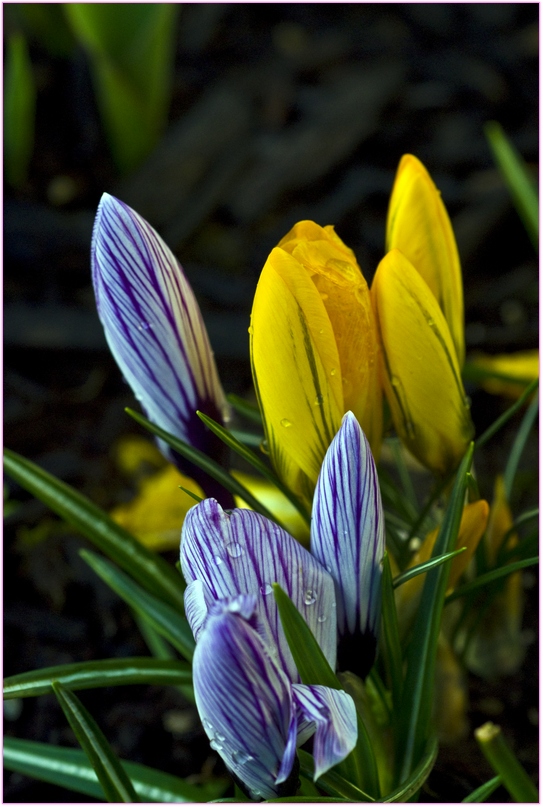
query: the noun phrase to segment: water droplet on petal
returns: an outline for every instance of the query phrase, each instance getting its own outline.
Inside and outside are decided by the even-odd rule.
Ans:
[[[268,443],[266,439],[265,439],[261,441],[260,445],[260,449],[263,453],[267,455],[269,454],[269,450]]]
[[[244,552],[244,548],[240,544],[236,542],[232,542],[225,547],[229,555],[234,558],[240,557]]]
[[[400,380],[395,376],[391,376],[390,383],[391,381],[392,386],[396,387],[400,385]]]
[[[222,558],[218,557],[220,556],[215,556],[213,559],[215,564],[217,565],[221,565],[223,562]]]
[[[265,585],[261,586],[261,593],[265,596],[271,594],[273,590],[271,584],[267,583]]]
[[[314,404],[317,406],[319,406],[323,404],[324,398],[322,394],[318,394],[315,399]]]
[[[337,371],[335,368],[332,368],[330,371],[330,375],[333,376],[335,376]]]
[[[251,324],[248,328],[248,333],[252,335],[254,333],[254,329],[252,325]]]
[[[286,428],[293,426],[292,425],[291,421],[286,418],[282,418],[280,422],[281,426],[285,427]]]
[[[463,402],[464,404],[464,408],[469,409],[470,409],[471,405],[472,402],[470,397],[466,395]]]
[[[238,751],[232,751],[232,759],[234,763],[239,765],[243,765],[254,758],[249,754],[243,750]]]
[[[226,738],[225,737],[225,736],[221,734],[217,731],[214,738],[220,742],[224,742]]]
[[[333,602],[332,602],[331,606],[332,608],[336,608],[337,607],[337,603],[335,601]]]
[[[307,605],[311,605],[315,603],[317,598],[317,594],[314,590],[308,589],[305,593],[304,600],[304,604]]]
[[[326,571],[331,574],[332,572],[332,567],[329,565],[326,566]]]
[[[320,623],[322,623],[326,621],[327,620],[327,616],[326,615],[322,615],[320,616],[319,616],[317,621]]]
[[[138,327],[139,332],[140,331],[145,331],[150,329],[153,328],[153,324],[145,321],[142,321]]]
[[[210,745],[211,749],[219,751],[223,750],[222,749],[222,745],[218,743],[214,740],[213,739],[210,743]]]

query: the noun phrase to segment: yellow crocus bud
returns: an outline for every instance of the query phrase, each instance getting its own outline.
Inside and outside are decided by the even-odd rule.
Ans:
[[[387,220],[386,251],[397,248],[404,254],[422,276],[437,300],[449,327],[460,367],[462,367],[465,353],[464,338],[464,313],[462,277],[458,251],[450,220],[440,194],[423,164],[413,155],[405,154],[399,164],[390,200]]]
[[[473,357],[470,363],[473,368],[488,372],[487,376],[483,375],[479,383],[488,393],[514,398],[519,398],[529,384],[539,377],[539,351],[536,349],[505,354],[491,355],[480,354]]]
[[[378,373],[378,344],[374,314],[367,285],[353,253],[335,233],[332,226],[321,227],[313,222],[306,221],[296,224],[271,253],[262,271],[255,295],[251,317],[251,358],[254,381],[264,421],[269,453],[277,471],[289,487],[310,502],[325,452],[340,426],[343,413],[352,411],[364,430],[374,454],[378,456],[382,433],[382,404]]]
[[[382,348],[382,381],[396,431],[407,447],[421,463],[435,472],[442,475],[455,469],[465,452],[474,432],[455,349],[448,326],[435,297],[420,274],[398,249],[393,249],[379,264],[372,286],[372,296]]]

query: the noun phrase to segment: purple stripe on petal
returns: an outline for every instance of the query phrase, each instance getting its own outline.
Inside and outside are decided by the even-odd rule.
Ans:
[[[240,602],[216,603],[211,610],[205,627],[197,644],[193,661],[193,677],[196,702],[202,723],[214,749],[220,754],[228,768],[246,787],[252,798],[272,798],[279,795],[292,795],[296,789],[296,782],[289,782],[291,792],[286,792],[283,783],[289,778],[295,758],[296,730],[290,683],[285,674],[271,657],[260,636],[243,618],[248,612],[249,598],[242,598]]]
[[[311,551],[330,573],[336,583],[339,636],[366,634],[377,635],[380,610],[381,564],[384,551],[384,520],[376,469],[367,439],[353,414],[349,411],[344,417],[340,428],[325,456],[315,491],[313,506],[311,532]]]
[[[220,422],[228,419],[228,407],[220,383],[206,331],[195,297],[176,258],[152,227],[128,206],[108,194],[104,194],[97,211],[92,240],[92,273],[98,311],[112,353],[126,379],[150,420],[174,435],[207,452],[212,448],[217,449],[216,439],[195,415],[198,408]],[[173,459],[171,449],[161,446],[169,458]]]
[[[313,721],[315,728],[315,736],[313,744],[313,753],[315,765],[314,779],[316,780],[329,769],[343,760],[355,747],[358,735],[356,709],[352,697],[346,692],[318,685],[308,686],[295,684],[292,688],[294,702],[306,719]]]
[[[188,512],[183,525],[181,548],[181,567],[187,583],[200,579],[204,586],[204,595],[208,608],[214,600],[235,596],[241,593],[254,594],[257,598],[257,612],[262,631],[271,652],[276,652],[280,663],[293,682],[300,680],[282,628],[271,586],[276,582],[286,591],[306,620],[331,666],[335,668],[336,652],[336,639],[335,594],[333,580],[320,564],[296,541],[277,525],[253,511],[241,509],[226,513],[214,499],[206,499]]]

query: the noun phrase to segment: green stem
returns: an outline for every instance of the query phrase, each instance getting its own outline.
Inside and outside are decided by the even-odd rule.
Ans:
[[[537,803],[539,799],[537,790],[528,775],[515,756],[503,735],[500,727],[489,722],[475,730],[475,737],[485,757],[495,771],[501,778],[503,784],[507,789],[514,800],[520,803]]]

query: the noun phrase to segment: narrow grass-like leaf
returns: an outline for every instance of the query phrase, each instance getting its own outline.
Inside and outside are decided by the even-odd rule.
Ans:
[[[277,519],[270,513],[264,505],[260,502],[237,480],[231,474],[202,452],[168,433],[148,420],[142,415],[127,407],[125,411],[137,422],[147,430],[164,441],[182,456],[192,462],[198,467],[206,472],[231,493],[240,497],[255,511],[277,523]]]
[[[393,581],[393,588],[397,588],[409,580],[442,564],[460,554],[466,550],[465,546],[453,551],[452,551],[431,559],[415,566],[398,575]]]
[[[478,589],[511,574],[529,566],[539,563],[539,557],[535,556],[514,562],[488,572],[465,584],[459,587],[446,598],[445,603],[447,604],[459,598],[472,593]]]
[[[397,778],[400,785],[409,777],[419,761],[429,738],[437,647],[442,612],[449,573],[449,563],[447,562],[427,572],[407,657],[407,668],[402,695],[402,706],[399,717],[398,730]],[[437,557],[451,551],[458,535],[467,485],[467,474],[471,466],[474,448],[472,443],[459,467],[452,492],[434,548],[433,557]]]
[[[98,661],[88,661],[40,669],[9,677],[4,680],[3,689],[4,699],[31,697],[50,692],[53,679],[73,690],[132,684],[145,684],[174,685],[192,683],[192,674],[190,665],[184,662],[172,660],[168,661],[144,657],[130,657],[119,659],[109,659]]]
[[[282,492],[299,512],[307,523],[310,524],[310,517],[306,509],[303,505],[287,486],[282,483],[273,470],[267,465],[252,451],[235,438],[232,433],[208,416],[201,412],[197,411],[198,416],[210,430],[214,433],[228,446],[246,461],[250,464]]]
[[[354,800],[339,798],[315,796],[293,796],[267,800],[263,803],[351,803],[354,801],[359,801],[359,799]]]
[[[186,618],[172,608],[144,590],[136,583],[107,560],[92,552],[81,549],[80,554],[102,580],[108,585],[133,609],[176,648],[189,661],[193,655],[195,644]]]
[[[504,473],[504,484],[505,494],[507,501],[511,500],[513,485],[519,462],[539,409],[538,398],[537,392],[527,409],[517,433],[509,454]]]
[[[360,802],[375,802],[373,798],[340,775],[336,768],[328,771],[317,780],[317,785],[332,796],[337,797],[341,800],[345,799]],[[307,777],[309,781],[313,781],[314,767],[314,761],[312,756],[308,753],[300,749],[298,753],[300,764],[300,771],[301,775]]]
[[[501,776],[495,776],[482,785],[462,800],[462,803],[483,803],[501,784]]]
[[[84,752],[78,749],[65,748],[49,744],[8,737],[4,737],[4,767],[8,770],[16,772],[99,799],[103,799],[103,792],[93,769]],[[201,787],[186,782],[182,779],[144,765],[123,760],[122,764],[141,800],[145,802],[184,803],[203,802],[221,795],[229,784],[228,780],[217,780]]]
[[[274,583],[272,586],[284,632],[303,684],[310,685],[321,685],[341,690],[342,686],[328,662],[309,627],[291,600],[278,584]],[[372,796],[379,794],[379,782],[375,758],[367,731],[359,715],[357,715],[358,734],[357,747],[336,769],[348,780],[366,788]]]
[[[535,379],[532,383],[528,385],[522,394],[514,404],[510,407],[498,418],[487,429],[475,442],[475,448],[478,449],[487,443],[489,439],[495,435],[524,405],[527,400],[535,391],[538,387],[539,379]]]
[[[203,497],[201,497],[195,493],[184,487],[180,485],[178,487],[185,493],[198,503],[202,502],[203,501]]]
[[[385,803],[409,802],[412,798],[420,789],[428,777],[434,765],[438,752],[438,745],[436,739],[431,739],[425,752],[421,760],[412,773],[405,781],[402,785],[380,800]]]
[[[165,560],[145,547],[128,532],[118,525],[102,510],[80,493],[28,460],[5,448],[4,453],[4,470],[20,485],[46,504],[66,521],[74,527],[150,592],[179,609],[180,613],[184,613],[183,587],[179,575]]]
[[[383,559],[382,590],[382,638],[385,667],[389,678],[392,691],[393,705],[393,714],[398,715],[402,700],[402,675],[403,667],[402,654],[396,608],[393,589],[393,584],[389,558],[386,553]]]
[[[516,757],[504,737],[500,727],[489,722],[475,730],[475,737],[484,755],[496,773],[500,776],[502,784],[506,787],[515,802],[524,803],[538,803],[539,801],[537,789]]]
[[[34,76],[25,38],[20,33],[9,37],[7,42],[4,78],[4,170],[7,181],[15,188],[19,188],[26,180],[34,143],[36,88]]]
[[[58,681],[52,681],[52,687],[63,711],[77,739],[88,758],[94,770],[106,797],[109,802],[133,803],[140,801],[129,778],[120,761],[116,756],[104,735],[90,714],[77,697],[69,689],[65,689]]]
[[[500,124],[494,121],[490,121],[485,125],[484,130],[495,160],[503,176],[511,194],[514,204],[536,250],[538,250],[538,205],[537,186],[527,169],[523,159],[506,135]]]
[[[262,434],[256,434],[251,432],[247,432],[243,430],[233,428],[229,429],[229,433],[238,440],[238,441],[247,446],[260,447],[264,438]]]
[[[262,425],[262,417],[258,405],[252,403],[232,393],[226,395],[227,399],[234,409],[236,411],[250,421],[259,425]]]

